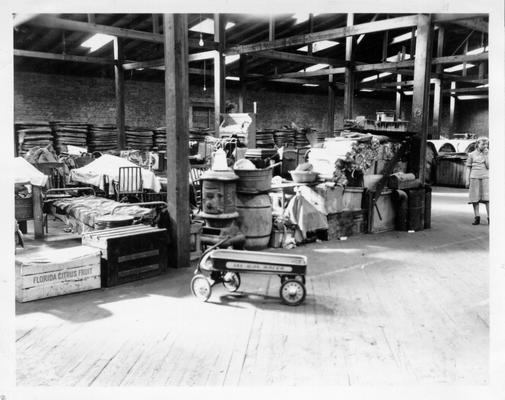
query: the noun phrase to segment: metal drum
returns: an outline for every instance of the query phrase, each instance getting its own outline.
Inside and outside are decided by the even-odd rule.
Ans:
[[[418,189],[412,189],[408,190],[408,210],[407,225],[409,230],[419,231],[424,229],[425,200],[425,191],[423,187]]]

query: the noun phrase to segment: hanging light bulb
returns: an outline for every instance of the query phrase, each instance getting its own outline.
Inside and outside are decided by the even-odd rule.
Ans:
[[[204,43],[203,40],[203,35],[201,31],[200,33],[199,46],[202,47],[203,47]],[[202,21],[202,14],[200,14],[200,25]]]

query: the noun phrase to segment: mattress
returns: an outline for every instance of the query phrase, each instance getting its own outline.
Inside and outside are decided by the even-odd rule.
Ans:
[[[67,198],[56,200],[51,205],[53,214],[63,214],[68,218],[65,222],[72,226],[74,230],[80,233],[86,232],[94,229],[95,223],[97,218],[107,215],[111,215],[113,209],[120,204],[125,204],[112,200],[95,196],[83,196],[81,197]],[[121,207],[114,211],[114,215],[126,215],[134,217],[134,222],[143,222],[147,221],[151,222],[154,218],[156,213],[155,209],[137,206],[133,204],[129,207]]]

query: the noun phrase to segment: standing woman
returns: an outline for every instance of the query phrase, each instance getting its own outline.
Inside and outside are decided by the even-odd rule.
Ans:
[[[484,203],[486,208],[488,224],[489,224],[489,169],[488,152],[489,142],[486,137],[481,137],[477,139],[475,151],[469,153],[466,164],[467,169],[466,174],[466,186],[469,187],[469,202],[472,203],[474,212],[474,220],[473,225],[477,225],[480,224],[479,203]]]

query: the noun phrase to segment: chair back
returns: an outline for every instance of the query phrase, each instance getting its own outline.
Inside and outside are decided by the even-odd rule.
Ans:
[[[202,189],[201,181],[199,180],[203,173],[209,169],[209,165],[190,165],[189,180],[191,187],[192,185],[194,199],[190,199],[198,209],[201,209],[202,197],[202,192],[201,187]]]
[[[136,167],[119,167],[118,190],[118,195],[141,194],[143,190],[143,184],[142,180],[141,167],[134,166]]]
[[[43,173],[48,176],[48,181],[47,186],[49,189],[58,188],[64,188],[65,186],[64,164],[59,162],[46,162],[42,163],[38,163],[34,164],[37,169]]]

